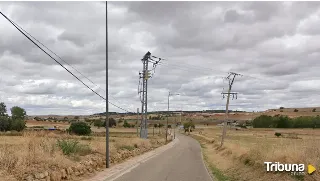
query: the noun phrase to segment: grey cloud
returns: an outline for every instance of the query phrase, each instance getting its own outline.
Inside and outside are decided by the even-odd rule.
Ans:
[[[317,90],[317,84],[300,89],[298,81],[319,80],[317,71],[319,67],[318,58],[317,29],[310,30],[311,15],[316,13],[320,8],[319,3],[303,2],[188,2],[111,2],[108,18],[110,30],[109,38],[110,68],[109,74],[112,78],[109,86],[114,94],[123,90],[120,100],[133,108],[142,106],[132,90],[137,89],[138,73],[142,68],[140,59],[149,49],[152,54],[168,59],[157,67],[155,76],[149,80],[148,88],[149,102],[149,110],[166,110],[166,97],[169,91],[182,93],[179,98],[173,98],[172,109],[177,109],[182,106],[184,110],[201,110],[209,108],[224,108],[225,102],[220,94],[222,90],[226,91],[227,83],[221,81],[221,76],[227,76],[227,71],[236,71],[245,76],[236,78],[232,91],[240,93],[238,99],[231,102],[232,109],[251,110],[261,110],[281,106],[315,105],[314,101],[308,101],[302,91],[308,92],[313,97]],[[123,95],[132,95],[131,99]],[[120,74],[126,78],[120,78]]]
[[[9,108],[16,105],[25,108],[28,114],[90,114],[105,111],[105,102],[78,81],[38,48],[2,17],[0,23],[2,26],[0,28],[1,35],[6,35],[0,37],[0,63],[1,69],[0,73],[1,81],[0,80],[1,92],[0,101],[6,103]],[[106,36],[105,32],[106,24],[106,7],[105,3],[95,2],[0,2],[2,12],[29,33],[57,54],[70,65],[74,67],[92,80],[103,89],[105,89],[106,71]],[[72,72],[85,82],[92,88],[98,91],[101,95],[105,97],[105,92],[91,83],[65,63],[48,51],[51,55],[67,67]]]

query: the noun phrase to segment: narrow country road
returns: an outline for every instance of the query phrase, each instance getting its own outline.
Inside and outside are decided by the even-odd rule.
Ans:
[[[202,158],[201,148],[198,142],[190,137],[179,134],[176,134],[179,141],[175,146],[171,148],[143,163],[133,169],[129,172],[114,180],[115,181],[212,181],[212,180],[207,171]]]

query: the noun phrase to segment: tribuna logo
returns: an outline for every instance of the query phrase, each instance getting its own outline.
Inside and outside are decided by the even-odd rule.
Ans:
[[[264,162],[264,163],[267,167],[267,172],[273,171],[275,172],[279,171],[280,172],[286,171],[287,172],[304,172],[305,170],[305,165],[303,164],[282,164],[278,162]]]

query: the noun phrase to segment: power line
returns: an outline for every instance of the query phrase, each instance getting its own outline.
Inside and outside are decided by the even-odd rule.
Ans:
[[[209,68],[202,67],[194,65],[184,63],[178,64],[176,64],[172,62],[168,63],[168,61],[166,62],[161,62],[160,65],[165,66],[175,67],[177,69],[185,71],[191,71],[199,73],[212,73],[212,71],[213,71],[225,74],[229,72],[226,72]],[[249,78],[260,80],[269,81],[276,83],[279,83],[280,81],[269,79],[258,77],[255,75],[256,76],[251,76],[247,74],[248,75],[242,75]]]
[[[84,77],[93,84],[103,91],[106,92],[105,90],[100,87],[100,86],[96,84],[90,79],[79,71],[73,66],[64,60],[58,55],[46,46],[33,36],[21,27],[16,23],[14,21],[10,20],[10,21],[24,32],[40,44],[56,56],[61,60],[72,68]]]
[[[0,11],[0,14],[7,20],[21,33],[29,40],[40,49],[52,59],[62,67],[73,76],[85,86],[89,89],[94,93],[104,100],[106,101],[107,99],[102,96],[91,88],[81,80],[69,70],[65,67],[58,61],[54,58],[47,52],[42,48],[28,36],[21,30],[19,28],[17,24],[15,23]],[[131,112],[125,109],[120,107],[109,101],[107,102],[114,106],[129,113],[131,113]],[[47,48],[49,51],[51,50]],[[24,31],[26,32],[25,29]],[[29,32],[28,34],[30,35]],[[43,43],[42,45],[44,46]],[[57,56],[55,53],[54,54]]]
[[[89,89],[101,98],[105,100],[107,99],[103,97],[102,96],[92,89],[86,84],[70,71],[65,67],[58,61],[54,58],[42,48],[35,42],[29,37],[21,30],[6,16],[1,12],[0,13],[0,14],[10,22],[15,28],[27,38],[35,45],[40,49],[52,59],[67,71],[72,75],[79,81]]]

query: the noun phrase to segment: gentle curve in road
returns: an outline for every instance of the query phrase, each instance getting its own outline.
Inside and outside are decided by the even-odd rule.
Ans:
[[[130,170],[130,172],[124,174],[116,179],[112,179],[112,181],[212,181],[212,180],[204,164],[202,157],[201,148],[198,142],[192,138],[181,134],[176,134],[179,141],[175,146],[154,157],[151,159]]]

